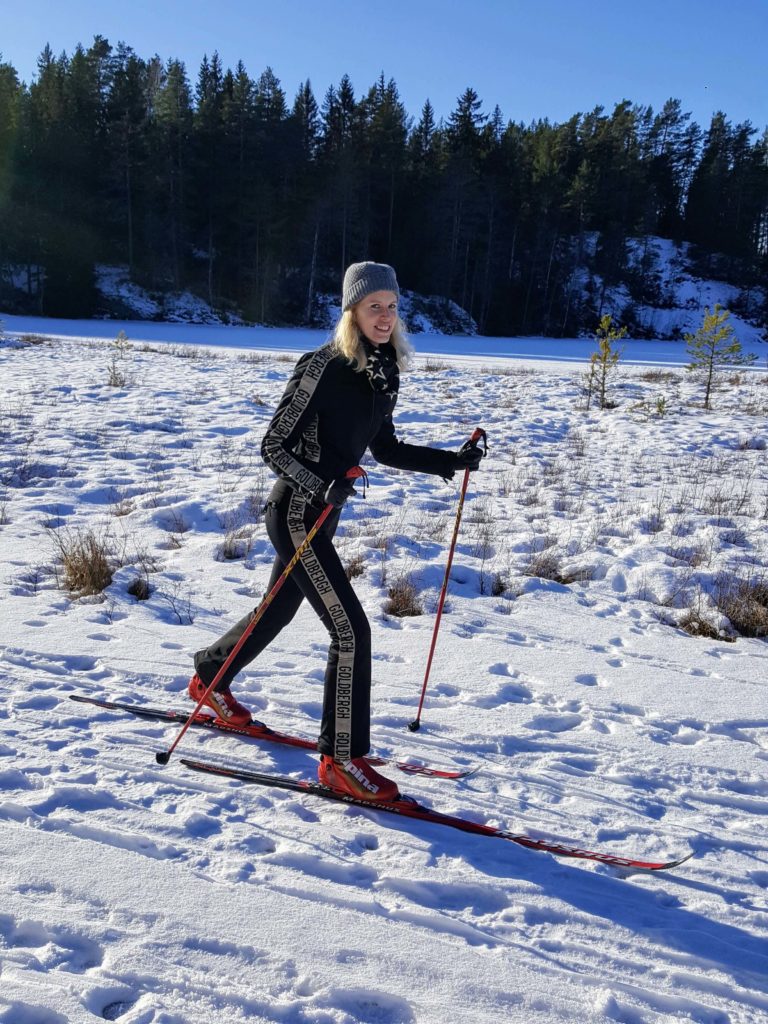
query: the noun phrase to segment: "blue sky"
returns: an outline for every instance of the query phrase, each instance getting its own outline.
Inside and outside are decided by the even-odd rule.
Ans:
[[[601,104],[609,111],[623,98],[659,109],[671,95],[705,128],[715,110],[723,109],[733,123],[748,119],[761,130],[768,125],[768,0],[643,0],[639,3],[611,0],[392,0],[367,4],[364,0],[134,0],[130,3],[92,0],[37,0],[29,5],[4,3],[0,19],[0,51],[27,83],[34,77],[37,57],[47,41],[56,53],[71,53],[78,42],[89,45],[96,34],[127,43],[144,59],[154,54],[183,60],[193,83],[203,55],[218,51],[226,68],[242,59],[252,78],[271,65],[291,102],[301,81],[310,78],[317,100],[347,72],[359,97],[381,73],[395,79],[408,112],[416,117],[428,97],[439,116],[447,117],[468,84],[478,92],[487,113],[498,103],[505,118],[526,123],[541,116],[557,122]]]

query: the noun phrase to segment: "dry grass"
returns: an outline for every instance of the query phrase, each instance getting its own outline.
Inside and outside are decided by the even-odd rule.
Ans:
[[[592,571],[588,569],[582,569],[575,571],[568,571],[563,565],[560,555],[552,547],[537,551],[532,551],[529,557],[529,561],[520,570],[523,575],[552,581],[564,585],[587,581],[592,578]]]
[[[768,637],[768,581],[763,573],[757,576],[724,576],[719,577],[715,600],[718,608],[729,620],[734,630],[741,636],[757,638]]]
[[[511,590],[511,585],[507,577],[501,572],[495,572],[492,578],[491,585],[491,594],[495,597],[506,596]]]
[[[174,358],[196,361],[203,360],[216,360],[221,358],[221,354],[217,352],[204,349],[194,345],[178,344],[174,345],[163,346],[165,354]]]
[[[227,531],[224,540],[218,549],[217,560],[232,561],[246,558],[252,549],[253,543],[253,527],[249,525],[245,525]]]
[[[129,585],[127,589],[128,594],[132,596],[138,601],[143,601],[148,600],[151,595],[153,589],[145,576],[138,576]]]
[[[692,596],[688,596],[689,604],[682,617],[677,623],[679,627],[693,637],[728,642],[735,642],[736,636],[733,631],[716,624],[713,620],[717,618],[717,608],[712,608],[711,603],[700,586],[696,586]]]
[[[50,340],[48,337],[30,333],[26,333],[18,336],[18,342],[22,345],[28,346],[49,344]]]
[[[238,361],[244,363],[255,366],[260,366],[271,361],[273,357],[259,352],[246,352],[238,355],[237,357]]]
[[[561,571],[560,566],[560,560],[556,552],[549,550],[532,552],[528,561],[521,569],[523,575],[560,582]]]
[[[698,608],[689,608],[679,623],[680,628],[693,637],[716,640],[727,641],[733,641],[734,638],[722,634],[706,617]]]
[[[636,376],[641,380],[650,383],[659,383],[675,381],[679,379],[679,375],[673,371],[657,368],[653,368],[644,371]]]
[[[417,368],[423,372],[430,373],[440,373],[452,369],[451,364],[428,356]]]
[[[350,559],[345,565],[345,573],[348,579],[356,578],[365,574],[365,561],[363,555],[357,554]]]
[[[415,586],[409,576],[405,575],[399,577],[391,584],[388,590],[388,599],[384,606],[384,612],[390,615],[401,617],[422,615],[424,610],[419,600]]]
[[[107,532],[100,533],[88,528],[59,529],[52,532],[55,551],[60,569],[60,584],[63,588],[80,597],[102,593],[111,583],[114,572],[120,563],[114,552],[112,539]]]

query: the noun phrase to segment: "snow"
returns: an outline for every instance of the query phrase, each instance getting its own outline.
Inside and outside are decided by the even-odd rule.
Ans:
[[[357,558],[365,571],[353,581],[372,622],[374,654],[372,730],[376,752],[429,763],[478,767],[459,783],[399,775],[401,789],[441,809],[509,829],[621,854],[694,859],[661,876],[565,859],[412,821],[189,773],[175,756],[161,769],[153,756],[171,743],[176,729],[71,702],[71,693],[184,708],[192,654],[260,601],[272,559],[259,508],[271,481],[258,456],[258,443],[298,353],[323,342],[323,332],[132,322],[58,322],[7,317],[0,352],[0,586],[3,628],[0,640],[0,1023],[5,1024],[189,1024],[244,1021],[307,1024],[445,1024],[450,1021],[748,1024],[768,1019],[768,734],[764,640],[736,635],[718,600],[724,578],[761,579],[768,554],[765,346],[754,337],[743,342],[761,357],[750,372],[724,374],[711,411],[701,410],[702,385],[686,373],[682,342],[628,342],[611,393],[616,408],[585,411],[581,384],[592,342],[417,336],[417,365],[403,380],[397,418],[402,438],[456,449],[478,424],[488,430],[490,455],[471,480],[419,733],[406,731],[417,707],[460,486],[367,463],[372,488],[346,508],[337,544],[346,563]],[[312,737],[319,721],[326,638],[314,616],[305,610],[235,682],[237,696],[274,727]],[[316,758],[305,752],[201,732],[187,733],[180,753],[297,776],[312,776]],[[62,589],[55,544],[89,529],[107,542],[120,566],[105,593],[77,600]],[[382,613],[389,586],[404,574],[413,579],[425,614],[400,620]],[[695,638],[681,627],[693,609],[713,633]],[[138,602],[128,591],[138,577],[150,584],[150,599]],[[112,341],[122,327],[133,347],[119,354]],[[107,383],[114,366],[125,383]]]
[[[221,314],[213,310],[207,302],[187,290],[181,291],[150,292],[131,280],[129,267],[99,264],[95,268],[95,285],[104,302],[110,307],[109,319],[116,319],[115,309],[120,311],[117,316],[128,314],[141,319],[157,320],[172,323],[221,324],[225,322]],[[238,323],[242,322],[238,316],[228,316],[226,322]]]

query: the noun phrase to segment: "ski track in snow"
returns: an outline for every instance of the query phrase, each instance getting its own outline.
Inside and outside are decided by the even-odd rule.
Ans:
[[[704,601],[715,575],[736,561],[765,566],[765,418],[768,390],[761,373],[717,394],[713,412],[695,408],[696,385],[679,372],[655,377],[627,369],[616,384],[617,410],[581,409],[578,368],[424,366],[404,377],[397,415],[401,437],[456,448],[477,424],[489,431],[490,456],[471,482],[420,733],[404,730],[416,711],[457,502],[458,485],[366,464],[372,487],[346,509],[338,540],[343,559],[363,567],[355,584],[372,621],[375,654],[372,732],[377,753],[480,769],[460,784],[399,775],[400,788],[441,809],[533,835],[634,855],[696,857],[674,872],[654,875],[571,861],[410,821],[187,772],[176,758],[160,769],[153,755],[170,744],[177,728],[72,703],[72,692],[184,708],[192,654],[260,600],[272,559],[258,511],[271,482],[258,457],[258,442],[294,361],[277,355],[138,346],[125,359],[126,387],[107,386],[108,344],[61,341],[0,349],[0,587],[3,629],[0,639],[0,1020],[1,1024],[271,1022],[298,1024],[437,1024],[492,1021],[750,1024],[768,1019],[768,730],[764,641],[692,638],[677,627],[691,589]],[[326,645],[321,625],[303,608],[292,626],[236,682],[237,695],[274,727],[313,737],[320,711]],[[75,601],[60,588],[53,538],[85,528],[106,532],[122,564],[104,595]],[[311,753],[191,730],[181,744],[184,754],[294,775],[314,774]],[[403,574],[413,578],[425,614],[400,620],[382,614],[388,586]],[[140,575],[153,587],[148,601],[135,601],[127,588]],[[570,585],[546,577],[547,558],[563,572]],[[662,390],[670,412],[652,414]]]

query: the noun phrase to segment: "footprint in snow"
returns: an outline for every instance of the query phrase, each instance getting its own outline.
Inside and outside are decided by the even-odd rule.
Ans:
[[[412,1008],[406,1000],[374,989],[350,989],[330,988],[326,994],[315,997],[315,1003],[319,1008],[342,1011],[358,1024],[415,1024],[416,1017]]]
[[[41,1016],[40,1006],[14,1000],[12,1003],[4,1001],[0,1007],[3,1011],[3,1021],[15,1024],[69,1024],[68,1019],[55,1011],[47,1009],[43,1011],[45,1015]]]
[[[549,732],[564,732],[579,727],[584,723],[584,719],[582,715],[565,713],[554,715],[540,715],[535,717],[525,724],[526,728],[533,730]]]
[[[23,710],[51,710],[59,704],[58,698],[51,696],[34,695],[29,697],[17,699],[14,703],[14,706]]]
[[[91,678],[98,679],[102,678],[107,674],[96,658],[75,655],[65,656],[46,655],[42,656],[27,653],[21,650],[13,649],[6,649],[0,657],[1,660],[18,667],[28,669],[39,675],[44,673],[58,677],[69,676],[73,673],[80,672],[88,673]]]
[[[687,746],[697,745],[709,738],[706,729],[705,723],[691,720],[680,722],[664,722],[656,720],[649,723],[650,727],[648,734],[653,741],[664,744],[672,743]]]
[[[516,703],[529,704],[533,699],[532,693],[525,685],[515,682],[510,682],[497,686],[495,692],[477,697],[467,702],[472,706],[489,709],[496,708],[504,704]]]
[[[581,685],[588,686],[598,686],[598,680],[597,676],[591,673],[583,673],[575,677],[575,682]]]
[[[646,711],[642,706],[625,703],[612,703],[608,709],[623,717],[630,716],[642,718],[646,718]]]
[[[593,673],[583,673],[575,676],[575,682],[584,686],[596,686],[602,688],[610,687],[611,684],[609,680]]]
[[[559,770],[571,774],[591,774],[597,771],[600,766],[598,759],[582,756],[561,757],[559,764],[556,761],[553,766]]]
[[[29,919],[19,921],[9,914],[0,914],[0,937],[6,947],[36,951],[34,955],[45,971],[60,969],[79,974],[101,965],[104,958],[102,947],[90,938],[64,926],[51,926]]]
[[[111,1002],[104,1007],[101,1012],[102,1019],[109,1021],[117,1021],[131,1010],[135,1005],[138,999],[129,998],[127,999],[121,999]]]

